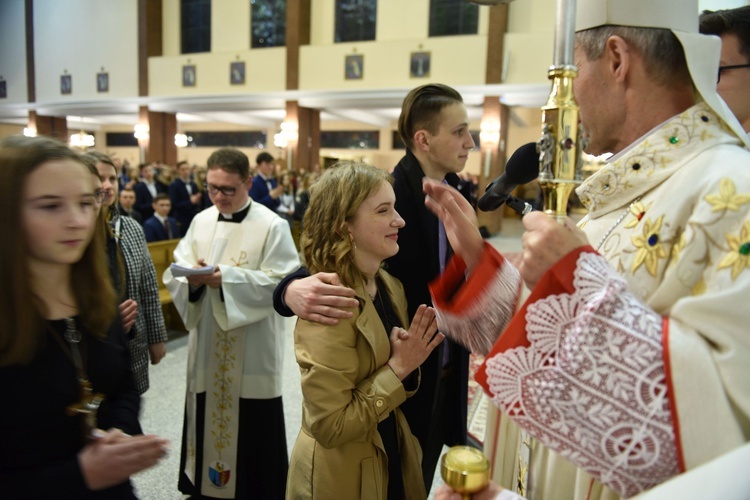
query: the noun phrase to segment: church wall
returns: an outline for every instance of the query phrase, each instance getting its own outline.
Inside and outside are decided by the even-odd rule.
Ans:
[[[1,105],[27,102],[27,82],[25,50],[21,50],[25,45],[25,19],[24,2],[16,1],[0,1],[0,78],[5,80],[7,97],[0,100]]]
[[[137,2],[130,0],[108,0],[104,2],[93,2],[89,0],[34,0],[34,41],[35,51],[36,97],[37,102],[105,101],[114,98],[138,96],[138,64]],[[103,68],[109,75],[109,92],[98,94],[96,76]],[[65,71],[72,76],[72,93],[65,95],[61,94],[61,76]]]

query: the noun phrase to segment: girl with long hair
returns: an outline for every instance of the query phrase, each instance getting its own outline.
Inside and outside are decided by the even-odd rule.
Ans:
[[[381,268],[382,261],[398,253],[398,231],[405,223],[396,210],[391,178],[386,171],[361,163],[344,162],[326,171],[312,188],[310,204],[304,217],[301,250],[309,272],[336,272],[344,285],[354,289],[359,304],[351,319],[340,320],[337,325],[323,325],[299,319],[295,331],[295,354],[300,367],[303,398],[302,428],[292,454],[287,486],[287,498],[425,499],[426,495],[421,470],[421,449],[399,407],[419,386],[421,364],[445,336],[437,332],[434,309],[421,305],[408,329],[406,300],[401,283]]]
[[[91,175],[73,150],[52,139],[12,136],[0,143],[0,208],[5,217],[0,229],[0,286],[4,291],[0,298],[0,315],[4,323],[0,333],[0,396],[5,403],[0,416],[0,481],[4,498],[135,498],[128,477],[155,464],[166,451],[167,442],[158,437],[141,435],[138,420],[139,398],[129,366],[129,356],[105,259],[103,226],[96,223],[96,197]]]

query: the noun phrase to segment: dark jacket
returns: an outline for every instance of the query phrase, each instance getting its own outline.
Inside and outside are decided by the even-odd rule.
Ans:
[[[424,451],[423,468],[426,483],[431,483],[433,473],[441,452],[442,443],[450,446],[466,443],[468,378],[469,355],[466,350],[454,342],[448,340],[435,349],[422,365],[422,375],[420,389],[414,397],[408,399],[401,407]],[[407,300],[408,314],[411,319],[420,304],[432,305],[428,284],[440,274],[438,235],[438,218],[425,206],[422,180],[425,174],[415,156],[408,150],[393,172],[396,209],[406,223],[405,227],[399,230],[399,252],[385,262],[387,271],[402,282]],[[451,186],[456,187],[459,181],[457,174],[448,174],[445,179]],[[449,369],[443,370],[443,350],[449,348]]]
[[[169,185],[168,193],[171,201],[172,208],[170,214],[176,221],[180,231],[180,237],[186,233],[194,217],[198,212],[198,204],[193,204],[190,198],[191,194],[187,191],[186,183],[181,179],[177,179]],[[190,181],[191,190],[192,194],[198,193],[198,187],[194,182]]]
[[[144,182],[140,182],[135,185],[133,189],[135,193],[136,197],[135,209],[140,213],[144,221],[152,216],[153,216],[154,211],[152,207],[153,197],[147,186]],[[166,186],[159,182],[155,181],[155,185],[157,193],[166,193]]]
[[[68,499],[135,499],[129,480],[106,490],[92,491],[86,488],[77,456],[86,443],[83,437],[82,416],[68,416],[65,407],[80,400],[81,396],[75,368],[63,338],[66,327],[63,320],[45,322],[50,326],[39,337],[37,352],[29,363],[0,367],[0,384],[5,402],[0,417],[0,425],[3,430],[0,439],[0,487],[3,499],[36,499],[45,498]],[[131,435],[141,433],[138,417],[140,398],[133,379],[125,337],[119,316],[113,322],[103,339],[85,333],[79,321],[76,325],[85,336],[78,347],[85,362],[85,372],[92,385],[93,391],[105,395],[97,414],[97,426],[102,429],[118,428]]]
[[[250,197],[255,201],[267,207],[271,210],[275,212],[281,201],[270,196],[267,182],[270,182],[272,188],[276,188],[278,184],[276,178],[270,178],[266,181],[261,175],[256,175],[253,179],[251,188],[249,192]]]
[[[134,207],[129,213],[123,208],[121,204],[118,203],[117,208],[121,216],[125,216],[131,218],[140,224],[143,225],[144,220],[141,215],[139,211]]]
[[[144,233],[147,242],[163,241],[164,240],[170,239],[170,235],[168,234],[166,229],[155,215],[144,222]],[[166,217],[172,233],[171,238],[172,239],[180,238],[179,230],[175,220],[170,217]]]

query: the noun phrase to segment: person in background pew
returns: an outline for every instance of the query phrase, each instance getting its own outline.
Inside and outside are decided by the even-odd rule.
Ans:
[[[168,215],[171,209],[171,201],[169,196],[165,193],[161,193],[156,196],[152,205],[154,212],[154,216],[145,221],[144,228],[145,238],[148,243],[152,242],[178,238],[181,236],[175,219]]]
[[[129,217],[133,219],[137,222],[142,225],[144,221],[141,214],[135,209],[136,197],[134,190],[130,187],[125,187],[119,191],[119,199],[118,210],[120,215]]]

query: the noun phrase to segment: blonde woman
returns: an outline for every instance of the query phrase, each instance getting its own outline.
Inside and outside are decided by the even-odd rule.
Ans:
[[[330,326],[299,319],[295,331],[295,354],[300,367],[303,398],[303,423],[291,457],[286,498],[307,498],[418,499],[426,497],[421,469],[421,450],[398,406],[415,392],[419,384],[419,366],[445,337],[436,331],[435,310],[421,305],[409,327],[407,320],[406,300],[401,283],[381,268],[382,261],[398,252],[398,233],[405,223],[396,210],[391,178],[387,172],[362,163],[342,163],[324,173],[312,189],[310,204],[304,218],[304,229],[301,239],[302,254],[311,273],[336,272],[344,285],[354,289],[359,304],[351,318]]]

